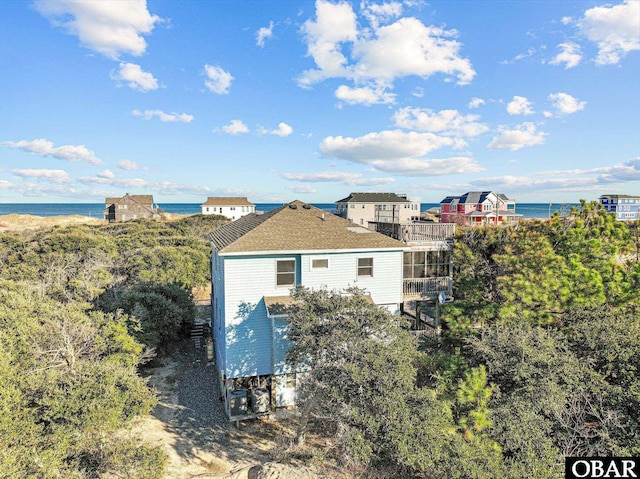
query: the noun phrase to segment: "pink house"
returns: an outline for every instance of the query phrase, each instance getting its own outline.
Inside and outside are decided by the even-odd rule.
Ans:
[[[440,221],[443,223],[453,223],[462,225],[512,224],[516,222],[522,215],[515,213],[515,200],[507,198],[504,194],[496,193],[489,191],[482,192],[468,192],[461,196],[448,196],[441,201],[441,216]]]

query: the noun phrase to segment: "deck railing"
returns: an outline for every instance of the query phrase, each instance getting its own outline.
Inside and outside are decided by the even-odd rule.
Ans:
[[[407,243],[417,243],[429,241],[449,241],[453,240],[455,232],[455,224],[449,223],[424,223],[416,222],[414,223],[375,223],[375,231],[386,235]]]
[[[412,297],[437,296],[440,292],[444,292],[450,295],[452,292],[452,279],[448,277],[443,277],[439,278],[426,278],[404,279],[403,282],[403,294],[405,297]]]

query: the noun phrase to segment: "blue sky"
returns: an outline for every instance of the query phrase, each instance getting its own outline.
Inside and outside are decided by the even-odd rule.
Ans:
[[[422,1],[195,1],[0,1],[0,202],[102,202],[107,195],[152,194],[158,203],[201,203],[209,196],[248,196],[253,202],[333,202],[355,191],[398,192],[427,203],[468,191],[493,190],[521,202],[575,202],[613,193],[640,195],[640,1],[494,1],[472,0]]]

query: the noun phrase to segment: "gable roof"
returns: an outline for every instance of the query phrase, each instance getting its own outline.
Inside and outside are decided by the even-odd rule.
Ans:
[[[349,202],[358,203],[411,203],[411,201],[405,196],[394,193],[359,193],[352,193],[347,197],[336,202],[337,203],[351,203]]]
[[[206,202],[200,206],[253,206],[254,204],[248,201],[247,197],[208,197]]]
[[[208,237],[215,249],[221,254],[271,252],[355,250],[406,249],[405,244],[386,236],[372,231],[313,206],[299,201],[295,201],[264,214],[249,214],[212,232]]]
[[[487,200],[489,195],[493,194],[503,202],[510,202],[511,200],[505,195],[501,193],[497,193],[490,191],[472,191],[464,194],[460,196],[447,196],[439,203],[444,204],[451,203],[458,199],[457,203],[464,204],[480,204]]]
[[[106,198],[105,203],[108,205],[117,204],[127,199],[129,199],[144,206],[151,207],[153,204],[153,195],[131,195],[127,193],[123,196],[118,198]]]

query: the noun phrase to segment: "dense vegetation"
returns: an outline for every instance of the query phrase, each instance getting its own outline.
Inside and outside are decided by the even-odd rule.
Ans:
[[[179,336],[185,324],[193,320],[194,311],[190,287],[205,285],[209,280],[210,246],[204,235],[227,222],[224,218],[196,216],[165,224],[145,220],[101,226],[77,226],[32,232],[0,234],[0,469],[2,477],[40,478],[59,477],[79,478],[98,477],[157,478],[162,476],[165,458],[161,449],[139,444],[124,431],[134,416],[148,413],[156,402],[155,396],[139,373],[140,364]]]
[[[329,291],[298,290],[290,317],[291,363],[314,363],[303,382],[298,430],[300,442],[310,430],[332,440],[329,453],[358,477],[453,478],[562,478],[564,455],[640,455],[640,244],[637,223],[619,223],[596,204],[583,203],[570,217],[520,223],[517,227],[458,228],[455,246],[455,302],[445,305],[443,336],[416,337],[402,322],[371,304],[355,289],[349,297]],[[77,226],[34,232],[0,234],[0,472],[9,477],[161,477],[165,457],[161,450],[138,444],[125,432],[132,417],[149,412],[156,400],[138,370],[154,348],[161,352],[193,317],[189,288],[209,282],[209,245],[204,235],[226,222],[222,218],[196,216],[172,223],[144,221],[98,226]]]
[[[362,477],[451,478],[563,478],[565,456],[640,456],[640,247],[637,223],[618,222],[595,203],[583,203],[566,218],[555,217],[548,221],[526,221],[515,227],[459,228],[455,245],[455,301],[446,305],[444,312],[445,329],[441,337],[414,338],[404,326],[357,295],[348,298],[330,291],[295,291],[298,302],[292,307],[290,319],[293,345],[288,358],[294,364],[315,363],[305,378],[298,438],[311,429],[333,438],[340,462]]]

